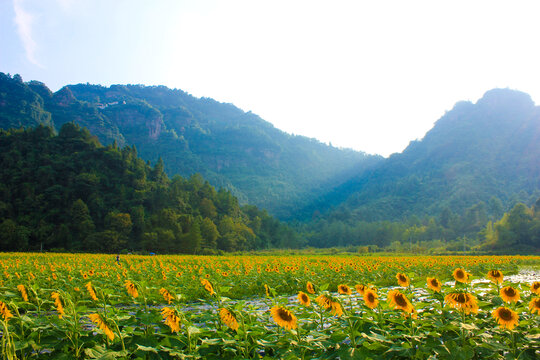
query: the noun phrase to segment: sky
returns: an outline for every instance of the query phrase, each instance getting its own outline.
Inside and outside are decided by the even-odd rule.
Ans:
[[[369,1],[231,0],[216,1],[194,0],[0,0],[0,72],[21,75],[24,81],[39,80],[55,91],[65,85],[78,83],[163,85],[183,90],[197,97],[210,97],[254,113],[285,132],[316,138],[337,147],[350,148],[384,156],[401,151],[413,140],[422,138],[439,118],[461,100],[477,101],[487,91],[497,87],[521,90],[531,95],[533,100],[540,99],[539,1],[457,0],[444,1],[388,0]]]

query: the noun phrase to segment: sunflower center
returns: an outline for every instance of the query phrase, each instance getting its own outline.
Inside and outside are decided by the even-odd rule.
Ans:
[[[516,294],[515,290],[512,288],[509,288],[505,289],[505,294],[509,297],[514,297]]]
[[[308,298],[306,294],[302,294],[301,297],[302,300],[305,304],[308,300]]]
[[[397,305],[401,307],[405,307],[407,304],[407,302],[405,298],[402,294],[396,294],[394,298]]]
[[[400,274],[399,276],[399,280],[402,282],[406,282],[406,279],[404,275]]]
[[[458,270],[456,273],[456,276],[459,278],[464,278],[465,276],[463,271],[462,270]]]
[[[506,308],[504,308],[499,310],[499,316],[502,320],[507,321],[513,320],[512,319],[512,314],[510,310]]]
[[[367,301],[371,303],[372,301],[373,303],[375,299],[373,294],[372,293],[368,293],[367,297]]]
[[[292,317],[289,311],[283,309],[279,309],[278,312],[279,317],[285,321],[288,322],[292,320]]]
[[[461,293],[459,294],[458,294],[455,300],[456,300],[456,302],[463,304],[467,302],[467,298],[465,294]]]
[[[431,285],[435,287],[439,286],[438,285],[437,281],[436,279],[432,279],[431,281]]]

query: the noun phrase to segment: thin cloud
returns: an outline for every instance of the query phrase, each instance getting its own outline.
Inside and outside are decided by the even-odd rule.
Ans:
[[[39,62],[36,57],[36,53],[37,45],[32,36],[32,25],[34,21],[34,16],[25,10],[22,5],[23,0],[13,0],[13,4],[15,15],[14,21],[17,27],[17,31],[20,38],[23,44],[25,50],[26,56],[29,62],[39,67],[44,68]]]

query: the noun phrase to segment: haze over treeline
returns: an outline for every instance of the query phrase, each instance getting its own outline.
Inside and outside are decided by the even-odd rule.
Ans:
[[[107,87],[87,84],[69,85],[53,93],[42,83],[0,73],[0,126],[5,129],[27,127],[2,133],[2,187],[0,208],[3,248],[35,249],[42,244],[67,250],[116,251],[123,249],[191,253],[285,247],[369,246],[373,249],[428,251],[487,250],[538,251],[540,243],[540,112],[527,94],[505,88],[488,91],[477,103],[461,102],[439,119],[422,140],[412,142],[405,150],[386,159],[350,150],[336,148],[308,138],[284,133],[254,114],[208,98],[196,98],[180,90],[172,90],[162,86],[118,85]],[[81,151],[70,151],[70,141],[79,144]],[[28,178],[30,173],[41,174],[35,181]]]

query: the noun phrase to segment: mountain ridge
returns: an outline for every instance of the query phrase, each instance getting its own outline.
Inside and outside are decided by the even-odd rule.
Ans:
[[[16,88],[22,93],[19,98],[32,96],[36,98],[35,112],[41,114],[45,119],[39,119],[25,108],[14,115],[27,119],[18,125],[34,126],[39,123],[47,123],[58,128],[70,120],[87,128],[105,144],[116,142],[120,146],[134,143],[141,157],[155,164],[162,157],[168,175],[179,174],[186,177],[199,172],[215,186],[227,188],[244,203],[248,202],[267,209],[275,215],[284,218],[292,217],[299,205],[308,203],[313,195],[327,191],[341,182],[345,174],[360,171],[383,159],[382,157],[330,146],[310,138],[285,133],[251,112],[244,112],[233,105],[206,98],[196,98],[181,90],[168,88],[164,86],[120,85],[103,86],[86,84],[66,85],[54,94],[43,83],[36,81],[25,83],[21,79],[0,74],[0,92],[4,101],[11,97],[11,103],[23,103],[10,88]],[[5,128],[12,127],[6,114],[2,115],[4,109],[0,106],[0,125]]]

